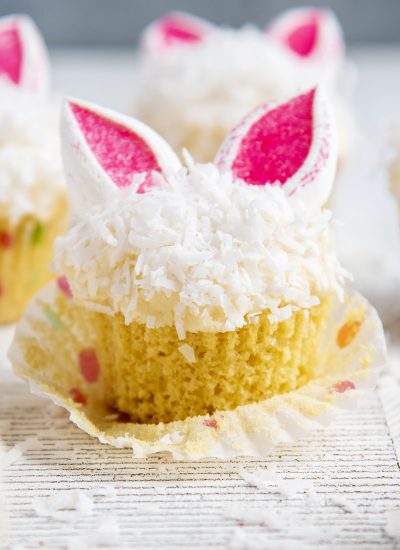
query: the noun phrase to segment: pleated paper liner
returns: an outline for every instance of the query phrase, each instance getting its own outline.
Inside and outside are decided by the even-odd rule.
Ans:
[[[157,452],[170,452],[175,459],[198,459],[208,457],[227,459],[241,456],[266,457],[278,443],[292,442],[311,430],[326,425],[342,410],[355,407],[359,396],[364,392],[373,388],[386,359],[385,340],[381,323],[377,314],[364,298],[352,290],[348,291],[344,303],[335,303],[330,321],[322,337],[320,359],[325,373],[299,389],[257,403],[240,406],[233,410],[219,411],[212,415],[193,417],[169,423],[151,424],[132,423],[127,415],[109,409],[103,399],[102,377],[99,373],[100,366],[96,358],[96,336],[82,317],[82,308],[75,307],[66,280],[62,278],[51,284],[36,297],[17,326],[16,336],[9,352],[15,371],[30,382],[32,391],[50,398],[53,402],[69,411],[71,420],[85,432],[114,447],[130,447],[136,457],[144,457]],[[70,308],[67,322],[58,309],[60,302]]]

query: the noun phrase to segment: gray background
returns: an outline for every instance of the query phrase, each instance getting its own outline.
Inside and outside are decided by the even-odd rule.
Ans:
[[[216,22],[236,25],[250,21],[263,26],[270,18],[286,8],[303,5],[303,2],[292,2],[285,0],[160,0],[0,0],[0,14],[4,15],[14,12],[26,12],[34,18],[41,29],[49,46],[87,46],[92,47],[127,46],[135,44],[141,29],[149,22],[167,11],[175,9],[186,10]],[[342,23],[348,43],[387,43],[400,41],[400,0],[332,0],[324,3],[304,0],[304,5],[329,5],[334,9]]]

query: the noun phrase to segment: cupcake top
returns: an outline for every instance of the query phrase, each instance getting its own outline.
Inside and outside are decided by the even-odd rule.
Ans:
[[[47,54],[42,40],[33,22],[25,16],[11,16],[0,19],[0,204],[0,218],[9,219],[13,225],[25,216],[32,215],[45,221],[51,213],[51,208],[57,194],[54,189],[62,189],[62,180],[61,159],[58,135],[58,119],[56,106],[48,99],[48,67]]]
[[[181,13],[170,14],[151,24],[143,34],[138,67],[136,92],[134,100],[134,112],[142,115],[170,140],[174,147],[186,142],[185,133],[188,127],[202,129],[208,137],[212,129],[221,128],[227,131],[235,125],[239,117],[243,116],[252,108],[270,98],[292,95],[300,89],[319,83],[332,90],[344,61],[344,44],[341,28],[335,16],[328,10],[313,8],[302,8],[288,11],[274,21],[264,31],[250,25],[237,30],[217,27],[200,19]]]
[[[191,161],[184,167],[168,145],[152,130],[138,121],[80,101],[65,102],[62,119],[62,142],[66,176],[70,187],[75,223],[68,233],[56,241],[54,268],[68,279],[75,300],[89,308],[110,314],[122,313],[127,324],[135,320],[153,327],[175,325],[181,338],[188,331],[228,331],[242,326],[265,310],[276,322],[290,317],[294,311],[316,305],[325,293],[341,293],[343,274],[329,242],[329,212],[321,208],[327,199],[333,182],[336,159],[335,133],[328,104],[319,90],[313,89],[286,101],[275,101],[262,105],[246,117],[228,136],[213,164],[196,164]]]

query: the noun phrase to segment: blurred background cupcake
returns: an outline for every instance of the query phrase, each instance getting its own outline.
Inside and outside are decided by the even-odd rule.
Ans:
[[[62,176],[58,132],[58,108],[48,95],[49,69],[46,49],[38,30],[30,18],[22,15],[14,15],[0,19],[0,247],[0,323],[12,322],[20,316],[29,300],[51,277],[48,267],[52,253],[53,240],[67,227],[67,198]]]
[[[339,163],[346,157],[354,134],[353,121],[337,84],[345,66],[345,50],[342,29],[335,15],[329,9],[315,8],[298,8],[283,13],[262,30],[253,25],[246,25],[238,29],[220,27],[184,13],[171,13],[152,23],[142,35],[134,98],[133,113],[157,130],[179,153],[186,147],[197,161],[210,161],[227,133],[243,115],[255,106],[272,98],[293,94],[317,83],[325,85],[334,103],[339,134]]]

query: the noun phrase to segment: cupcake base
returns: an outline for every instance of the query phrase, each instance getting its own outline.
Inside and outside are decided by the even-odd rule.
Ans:
[[[49,282],[53,277],[48,268],[52,258],[54,240],[67,228],[67,200],[63,197],[58,202],[50,219],[45,222],[40,221],[31,216],[24,217],[17,225],[11,225],[8,220],[0,219],[0,324],[12,323],[20,317],[33,295]]]
[[[327,297],[321,304],[310,309],[296,312],[287,320],[277,323],[270,322],[266,313],[260,316],[257,321],[235,331],[214,333],[203,332],[187,333],[184,340],[179,340],[174,326],[158,328],[147,328],[144,324],[134,323],[126,326],[122,314],[111,316],[100,313],[84,314],[85,322],[89,322],[97,336],[96,352],[104,380],[104,399],[112,407],[129,415],[132,421],[143,423],[169,422],[203,414],[212,414],[217,410],[231,409],[296,389],[315,377],[319,370],[319,351],[320,337],[330,312],[332,299]],[[69,319],[71,314],[67,303],[58,300],[57,309],[62,319]]]
[[[29,380],[34,391],[48,396],[56,403],[70,411],[71,420],[88,433],[103,442],[118,447],[131,447],[137,457],[168,451],[177,459],[216,457],[225,459],[240,456],[266,457],[276,443],[293,441],[309,430],[325,424],[342,409],[356,404],[358,395],[374,386],[377,376],[386,359],[383,330],[377,314],[360,295],[350,292],[344,304],[333,303],[323,333],[315,376],[298,389],[229,410],[219,410],[212,415],[206,414],[168,423],[150,424],[136,423],[125,413],[110,406],[106,399],[105,377],[97,350],[98,342],[97,335],[90,323],[86,323],[81,309],[74,306],[68,288],[63,280],[51,284],[35,299],[18,325],[15,339],[10,351],[10,358],[17,373]],[[60,304],[71,313],[66,317]]]

